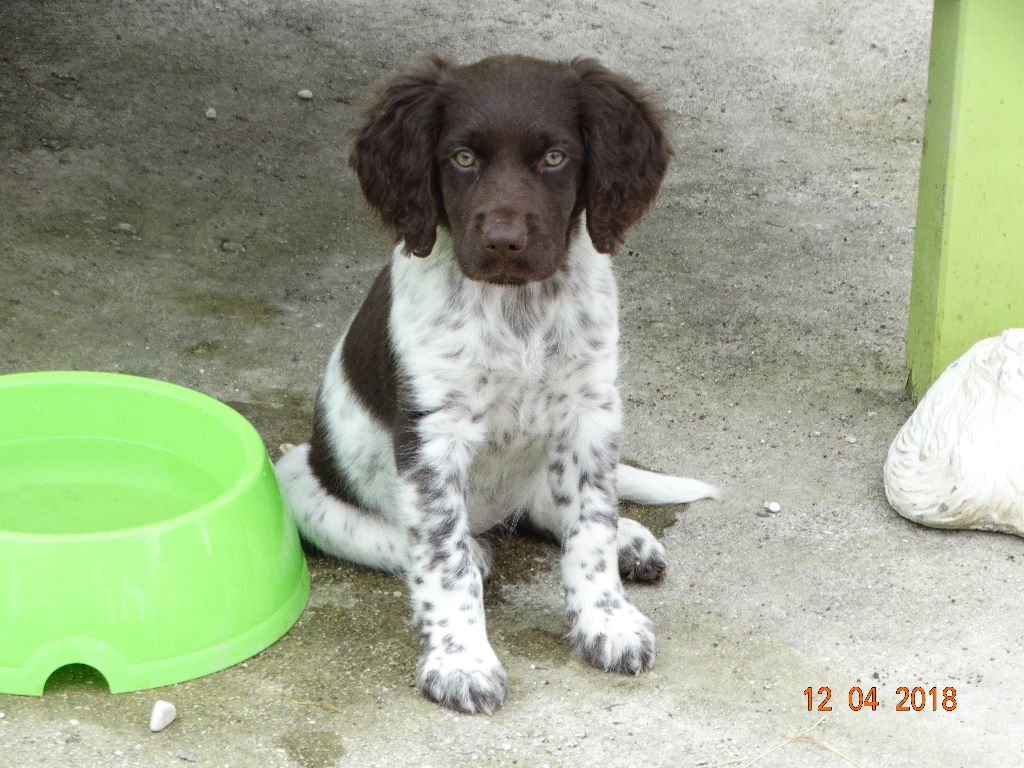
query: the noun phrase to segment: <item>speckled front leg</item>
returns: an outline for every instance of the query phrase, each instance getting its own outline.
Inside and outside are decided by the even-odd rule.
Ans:
[[[401,505],[408,521],[410,565],[407,575],[415,623],[420,637],[420,656],[416,683],[425,696],[450,708],[467,713],[493,713],[505,700],[507,685],[506,673],[487,640],[482,595],[482,575],[473,555],[466,505],[467,476],[476,436],[472,427],[442,411],[425,416],[417,427],[420,438],[416,459],[404,474]]]
[[[550,458],[549,477],[556,506],[560,513],[563,531],[561,568],[565,592],[570,645],[589,663],[603,670],[637,674],[652,667],[655,659],[655,641],[651,622],[625,599],[618,569],[617,502],[615,494],[615,471],[618,459],[618,396],[614,391],[602,397],[594,397],[595,408],[575,411],[567,427],[558,437]]]

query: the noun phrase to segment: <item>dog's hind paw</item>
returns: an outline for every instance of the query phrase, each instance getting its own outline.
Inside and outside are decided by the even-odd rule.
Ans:
[[[634,520],[627,518],[620,518],[618,522],[617,542],[619,571],[622,578],[632,580],[651,581],[661,579],[668,567],[665,548],[646,527]]]

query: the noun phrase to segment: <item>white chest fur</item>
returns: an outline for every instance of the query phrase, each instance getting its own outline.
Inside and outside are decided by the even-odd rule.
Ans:
[[[617,295],[609,257],[596,252],[586,235],[575,240],[568,261],[570,268],[543,283],[514,287],[469,282],[460,273],[443,236],[428,259],[411,259],[396,253],[392,266],[391,338],[414,409],[427,413],[441,409],[465,415],[464,436],[478,447],[470,471],[470,527],[483,531],[528,502],[543,479],[547,447],[582,403],[603,398],[618,412],[618,400],[612,396],[617,372]]]
[[[458,403],[497,422],[511,416],[519,431],[528,431],[562,395],[570,397],[589,383],[597,386],[614,385],[617,369],[617,296],[609,258],[596,252],[585,235],[573,242],[568,269],[541,283],[514,287],[490,285],[466,280],[459,272],[443,236],[428,259],[412,259],[396,254],[392,266],[391,338],[417,408],[427,411]]]

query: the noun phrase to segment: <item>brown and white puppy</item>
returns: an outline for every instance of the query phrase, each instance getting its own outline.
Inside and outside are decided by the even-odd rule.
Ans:
[[[357,134],[350,160],[367,199],[400,242],[330,357],[318,396],[313,438],[279,459],[276,474],[303,536],[326,553],[405,576],[421,641],[417,685],[427,697],[460,711],[493,713],[506,698],[506,675],[487,639],[481,585],[490,565],[489,551],[475,538],[495,526],[524,520],[559,540],[569,642],[584,659],[601,669],[636,674],[654,665],[655,647],[651,622],[625,599],[620,578],[657,579],[667,567],[663,548],[643,525],[617,515],[618,497],[642,503],[679,503],[718,495],[706,483],[641,471],[618,463],[621,410],[617,388],[617,290],[609,257],[655,197],[671,154],[658,114],[634,83],[589,60],[560,63],[517,57],[497,57],[459,68],[435,58],[387,84]]]

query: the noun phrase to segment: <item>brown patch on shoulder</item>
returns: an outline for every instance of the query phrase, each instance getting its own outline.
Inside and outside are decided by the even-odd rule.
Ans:
[[[388,429],[394,424],[397,410],[397,378],[395,358],[388,329],[391,301],[389,264],[379,273],[351,324],[344,341],[341,356],[342,376],[368,411]],[[361,505],[343,467],[339,463],[329,440],[327,415],[324,411],[322,397],[318,395],[315,408],[313,432],[308,460],[310,468],[326,490],[341,501],[357,506]]]
[[[349,385],[372,414],[386,426],[393,426],[397,411],[397,399],[398,379],[394,349],[391,343],[389,331],[389,320],[391,304],[390,269],[389,263],[379,273],[347,332],[341,354],[343,374]]]
[[[344,470],[339,463],[328,438],[326,424],[321,402],[318,398],[315,410],[313,433],[310,444],[310,449],[307,460],[311,470],[323,488],[334,497],[345,503],[355,506],[361,506]]]

